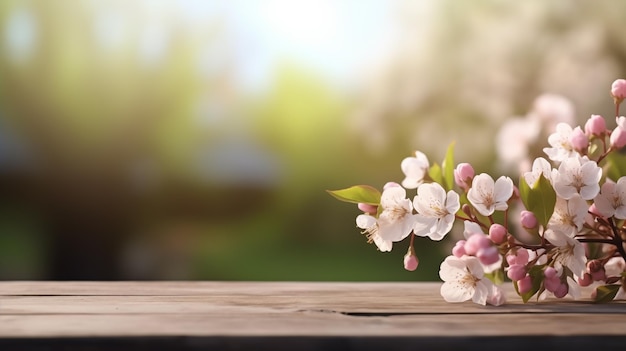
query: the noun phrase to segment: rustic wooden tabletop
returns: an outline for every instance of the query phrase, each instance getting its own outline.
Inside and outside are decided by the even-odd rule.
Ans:
[[[500,307],[482,306],[471,303],[452,304],[444,302],[439,293],[440,283],[230,282],[52,282],[14,281],[0,283],[0,350],[306,350],[448,350],[533,350],[541,349],[588,350],[593,347],[617,347],[621,350],[626,344],[626,303],[594,304],[587,300],[578,301],[566,300],[523,303],[511,288],[507,291],[509,303]]]

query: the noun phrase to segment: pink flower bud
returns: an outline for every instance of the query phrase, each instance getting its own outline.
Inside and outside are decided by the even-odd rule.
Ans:
[[[589,272],[592,273],[605,268],[602,262],[598,259],[592,259],[594,260],[589,260],[586,264],[586,266]]]
[[[507,232],[506,228],[503,226],[499,224],[495,223],[490,226],[489,231],[489,237],[494,243],[498,244],[502,243],[506,240]]]
[[[588,137],[587,136],[582,130],[580,126],[577,126],[572,132],[570,136],[569,141],[572,147],[579,152],[583,153],[587,150],[589,143]]]
[[[553,293],[557,298],[562,298],[566,296],[568,292],[569,289],[567,284],[563,283],[560,283]]]
[[[537,219],[533,212],[528,211],[526,210],[522,210],[520,214],[520,221],[522,226],[527,229],[533,229],[537,227],[538,223]]]
[[[454,175],[455,183],[461,188],[467,191],[471,186],[472,181],[475,175],[475,172],[472,166],[468,163],[459,163],[454,170]]]
[[[525,265],[515,264],[510,266],[507,272],[507,277],[512,280],[514,281],[518,281],[523,278],[527,275],[527,271]]]
[[[611,147],[618,149],[621,148],[626,145],[626,130],[622,129],[621,127],[617,126],[612,132],[610,136],[610,143]]]
[[[561,284],[560,278],[555,276],[551,278],[546,277],[544,280],[544,285],[545,289],[549,291],[554,293],[559,287]]]
[[[526,265],[528,262],[529,258],[529,254],[528,250],[523,248],[519,248],[516,253],[516,263],[522,265]]]
[[[585,273],[583,276],[578,278],[577,281],[580,286],[583,287],[589,286],[593,281],[593,280],[592,276],[588,273]]]
[[[469,237],[466,241],[464,248],[467,255],[475,256],[479,249],[488,247],[492,245],[492,243],[486,235],[477,233]]]
[[[602,136],[607,132],[605,119],[600,115],[592,115],[585,124],[585,133],[589,136]]]
[[[476,256],[482,264],[486,265],[490,265],[495,263],[499,261],[500,258],[498,249],[494,246],[490,246],[488,247],[479,249],[476,255]]]
[[[519,293],[522,294],[529,292],[532,288],[532,281],[530,276],[526,274],[526,276],[519,280],[518,280],[517,284]]]
[[[409,271],[413,271],[417,269],[419,262],[418,257],[413,254],[409,254],[408,252],[404,257],[404,268]]]
[[[377,206],[369,204],[363,203],[358,203],[358,209],[366,213],[373,215],[377,213]]]
[[[601,269],[590,273],[591,276],[594,281],[602,281],[606,280],[607,277],[604,269]]]
[[[546,278],[551,279],[557,277],[557,270],[552,267],[546,267],[544,271],[544,275]]]
[[[626,80],[624,79],[617,79],[612,83],[611,88],[611,94],[614,98],[619,100],[621,102],[625,97],[626,99]]]
[[[516,264],[517,258],[516,256],[512,254],[507,254],[505,258],[509,266]]]
[[[455,245],[452,250],[452,253],[455,257],[459,258],[467,254],[466,253],[464,246],[466,242],[465,240],[459,240]]]

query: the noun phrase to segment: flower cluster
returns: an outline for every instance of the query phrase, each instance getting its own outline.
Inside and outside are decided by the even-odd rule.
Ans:
[[[432,164],[424,153],[419,151],[401,161],[400,167],[405,177],[400,183],[388,182],[381,191],[365,184],[328,192],[339,200],[355,203],[362,212],[356,219],[356,224],[371,243],[383,252],[391,251],[394,244],[410,237],[409,247],[404,258],[404,268],[411,271],[417,269],[419,261],[414,250],[414,237],[427,237],[435,241],[443,240],[456,224],[463,227],[463,238],[454,244],[451,254],[440,264],[439,275],[442,280],[441,295],[448,302],[472,301],[479,304],[502,305],[505,301],[500,285],[510,280],[524,302],[535,296],[540,300],[550,296],[562,298],[568,295],[576,299],[580,297],[580,287],[592,286],[591,298],[598,303],[626,297],[626,156],[619,152],[626,144],[626,117],[619,115],[619,106],[626,97],[626,80],[618,79],[610,86],[615,108],[616,128],[608,129],[604,117],[593,114],[583,126],[573,127],[565,122],[558,122],[543,151],[548,158],[538,157],[521,173],[517,184],[507,176],[493,177],[486,173],[477,174],[470,163],[454,164],[454,142],[450,145],[441,164]]]

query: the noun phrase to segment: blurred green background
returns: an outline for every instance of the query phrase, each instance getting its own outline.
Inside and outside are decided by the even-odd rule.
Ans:
[[[472,163],[478,172],[508,172],[516,180],[517,174],[498,165],[493,136],[508,118],[526,114],[535,97],[544,92],[560,94],[572,100],[580,124],[591,114],[612,115],[608,88],[614,79],[626,76],[626,1],[483,1],[242,0],[228,1],[94,0],[3,0],[0,4],[0,279],[110,280],[135,279],[272,280],[342,280],[346,281],[437,280],[439,263],[449,252],[451,241],[434,244],[426,239],[416,239],[416,251],[422,263],[416,272],[403,271],[402,260],[408,243],[397,243],[392,252],[383,254],[367,243],[354,223],[358,208],[331,198],[325,191],[366,183],[380,188],[386,181],[402,181],[400,161],[417,149],[426,152],[432,162],[440,161],[449,142],[457,141],[456,161]]]

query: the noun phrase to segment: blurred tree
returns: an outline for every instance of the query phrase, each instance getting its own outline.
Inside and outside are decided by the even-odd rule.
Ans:
[[[267,191],[259,187],[228,189],[197,176],[195,150],[202,141],[220,134],[219,130],[198,128],[196,117],[197,100],[203,95],[222,90],[223,86],[212,87],[198,75],[196,39],[176,23],[165,10],[158,19],[146,17],[140,5],[121,2],[107,4],[71,1],[39,2],[8,1],[0,3],[0,23],[7,31],[6,49],[0,55],[0,102],[2,116],[27,146],[33,161],[29,166],[3,173],[3,200],[14,205],[18,203],[42,216],[49,243],[50,264],[46,279],[118,279],[124,276],[118,257],[128,235],[151,219],[166,216],[177,218],[232,215],[235,206],[240,213],[247,207],[219,199],[240,198],[254,190],[261,196]],[[228,84],[227,70],[217,83]]]

